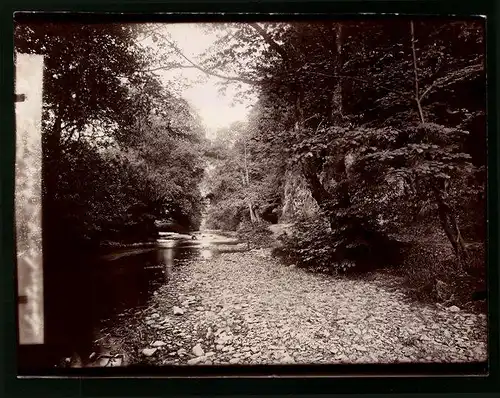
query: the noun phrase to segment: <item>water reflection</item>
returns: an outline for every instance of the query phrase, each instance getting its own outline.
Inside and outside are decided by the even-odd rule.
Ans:
[[[166,248],[161,249],[157,251],[157,259],[158,263],[162,265],[165,284],[171,279],[172,275],[172,271],[174,264],[175,257],[174,254],[174,244],[172,247]]]
[[[175,267],[188,265],[197,259],[208,260],[214,255],[213,249],[219,244],[237,244],[232,239],[208,235],[198,235],[196,239],[187,238],[179,239],[162,239],[158,241],[158,246],[150,250],[124,249],[114,250],[100,258],[82,258],[77,255],[60,255],[55,263],[51,262],[47,268],[46,291],[46,329],[49,353],[59,358],[70,355],[74,352],[79,352],[81,356],[87,356],[94,350],[95,331],[100,329],[105,324],[112,324],[124,314],[147,306],[154,292],[161,286],[171,281],[175,274]],[[46,353],[39,356],[46,361],[53,363]]]
[[[211,249],[201,249],[200,251],[200,255],[202,259],[207,260],[211,258],[212,258],[213,253]]]

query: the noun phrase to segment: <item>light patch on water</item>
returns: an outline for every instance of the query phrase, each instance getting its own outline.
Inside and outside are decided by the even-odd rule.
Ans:
[[[212,258],[213,254],[212,250],[208,249],[202,249],[200,252],[201,257],[205,260]]]
[[[161,248],[162,247],[168,248],[172,248],[174,247],[176,243],[174,240],[168,239],[158,239],[157,241]]]

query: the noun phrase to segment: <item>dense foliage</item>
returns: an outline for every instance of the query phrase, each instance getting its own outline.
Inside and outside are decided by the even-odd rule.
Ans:
[[[234,228],[240,221],[265,219],[267,206],[271,206],[280,221],[289,202],[297,202],[297,192],[287,192],[291,177],[305,180],[305,190],[314,200],[314,207],[304,198],[302,205],[310,207],[309,218],[295,217],[295,232],[285,240],[287,256],[305,265],[342,271],[371,262],[392,263],[396,253],[408,244],[446,247],[456,259],[447,263],[447,274],[462,275],[484,265],[484,256],[471,255],[472,245],[484,241],[485,177],[485,120],[484,29],[482,23],[474,21],[418,20],[394,20],[299,23],[269,23],[219,26],[223,33],[218,43],[209,52],[200,66],[222,75],[238,76],[259,97],[246,128],[237,134],[239,140],[248,144],[243,149],[232,146],[232,159],[246,158],[252,186],[251,195],[243,184],[232,186],[224,201],[218,200],[221,191],[215,183],[213,190],[219,218],[230,216]],[[225,202],[233,206],[232,214],[224,213]],[[254,213],[244,206],[243,198],[251,203]],[[220,171],[231,168],[229,163],[222,163]],[[217,177],[222,181],[230,177],[222,172]],[[425,259],[421,258],[418,266],[425,269]]]
[[[72,242],[135,241],[153,236],[160,224],[189,229],[200,225],[204,199],[209,200],[206,227],[236,231],[263,243],[268,241],[267,223],[294,223],[294,231],[284,239],[283,253],[288,259],[303,265],[330,271],[358,270],[386,264],[403,265],[410,280],[435,292],[438,280],[448,285],[467,274],[484,279],[484,253],[478,248],[485,240],[486,127],[485,114],[484,25],[478,20],[396,20],[215,24],[205,27],[219,38],[198,60],[191,60],[160,27],[134,25],[18,24],[16,35],[16,50],[46,55],[43,138],[46,163],[44,170],[45,219],[54,246],[62,241]],[[217,138],[205,146],[201,124],[186,102],[164,87],[150,71],[180,67],[195,68],[220,79],[222,90],[236,84],[242,97],[249,94],[258,97],[246,123],[236,123],[217,133]],[[139,45],[138,37],[150,37],[155,44],[155,56]],[[426,249],[444,261],[435,267],[426,263]],[[202,196],[199,188],[205,171],[206,175]]]
[[[198,185],[203,175],[202,150],[204,135],[200,122],[186,101],[171,94],[152,73],[147,72],[151,60],[147,51],[138,44],[141,25],[109,24],[18,23],[16,27],[15,44],[17,52],[44,54],[43,140],[44,162],[43,180],[44,192],[45,252],[56,251],[82,245],[98,246],[108,241],[124,243],[152,239],[157,233],[156,221],[165,220],[177,223],[187,229],[199,226],[202,208]]]

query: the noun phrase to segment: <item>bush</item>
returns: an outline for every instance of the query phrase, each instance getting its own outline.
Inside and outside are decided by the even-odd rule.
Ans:
[[[467,274],[461,274],[457,272],[456,263],[456,258],[451,247],[444,236],[441,241],[437,240],[430,242],[414,242],[405,254],[405,259],[401,269],[406,281],[409,293],[415,298],[422,301],[438,302],[448,305],[455,305],[462,307],[477,308],[478,304],[473,297],[486,289],[484,270],[485,266],[484,247],[475,246],[469,248],[471,256],[476,259],[475,267]]]
[[[360,222],[355,222],[348,224],[339,225],[338,229],[332,230],[326,218],[322,214],[314,217],[303,219],[296,223],[291,235],[283,235],[279,238],[283,245],[279,252],[286,262],[295,263],[299,266],[317,271],[331,273],[364,272],[376,268],[394,265],[400,262],[399,254],[401,250],[401,244],[385,235],[377,232]]]
[[[331,235],[328,224],[323,217],[315,217],[307,219],[303,219],[295,223],[291,235],[283,235],[278,238],[283,244],[280,253],[287,263],[295,263],[299,266],[325,272],[332,270],[332,265],[335,261],[335,250],[332,244]],[[349,266],[346,262],[345,267]]]
[[[242,222],[239,227],[237,232],[240,239],[246,241],[253,246],[258,247],[266,247],[271,245],[272,241],[271,237],[272,233],[268,228],[269,224],[265,222],[252,223],[250,222]]]

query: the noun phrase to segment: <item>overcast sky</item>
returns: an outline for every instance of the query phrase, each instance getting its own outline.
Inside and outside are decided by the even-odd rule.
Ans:
[[[245,121],[249,108],[250,100],[243,104],[233,104],[235,90],[229,90],[225,95],[219,93],[216,83],[221,80],[216,77],[208,77],[202,72],[196,69],[174,69],[176,70],[165,71],[160,74],[164,82],[168,86],[169,82],[183,80],[188,83],[188,88],[181,84],[180,93],[196,110],[200,116],[210,137],[217,128],[228,126],[235,121]],[[176,24],[166,24],[165,28],[185,55],[194,60],[215,41],[215,34],[207,34],[197,24],[180,23]],[[201,77],[205,77],[205,81],[201,83],[192,83]]]

